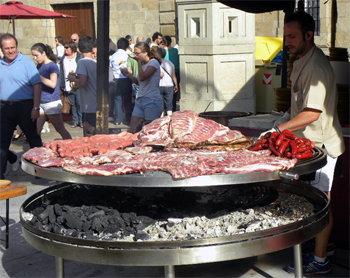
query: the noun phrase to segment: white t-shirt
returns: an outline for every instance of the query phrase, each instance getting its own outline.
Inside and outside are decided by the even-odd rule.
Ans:
[[[59,57],[59,58],[63,56],[64,54],[64,50],[65,50],[63,45],[58,45],[56,48],[57,57]]]
[[[160,75],[160,66],[159,62],[155,59],[151,59],[147,64],[142,65],[143,72],[144,71],[146,71],[147,67],[151,66],[152,67],[156,68],[156,70],[150,77],[143,81],[140,81],[139,76],[139,74],[137,77],[139,84],[138,98],[142,97],[146,97],[154,99],[157,99],[162,100],[159,89]]]
[[[127,66],[128,55],[127,52],[121,49],[119,49],[111,56],[110,61],[110,66],[113,70],[113,72],[114,78],[118,79],[123,78],[127,78],[121,72],[120,67],[120,63],[123,62],[125,63],[125,66]]]
[[[96,60],[86,57],[79,60],[77,65],[76,74],[83,75],[87,76],[87,85],[84,87],[79,87],[79,91],[78,91],[80,99],[80,111],[84,113],[96,113],[96,94],[97,72],[97,64]]]
[[[71,71],[75,72],[77,67],[76,58],[76,57],[69,59],[65,57],[63,60],[63,66],[65,77],[65,91],[69,92],[71,90],[70,81],[69,81],[66,79]]]
[[[165,73],[164,74],[164,76],[160,79],[160,83],[159,86],[164,87],[174,87],[174,85],[172,77],[171,77],[174,70],[175,70],[175,66],[174,65],[171,61],[165,60],[163,60],[161,66],[161,72]],[[169,75],[170,73],[170,77]]]

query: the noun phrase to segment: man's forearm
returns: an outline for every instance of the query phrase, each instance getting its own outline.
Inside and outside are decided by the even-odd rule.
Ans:
[[[42,87],[40,83],[33,85],[34,89],[34,96],[33,101],[34,99],[33,103],[34,107],[39,107],[40,105],[41,93]]]

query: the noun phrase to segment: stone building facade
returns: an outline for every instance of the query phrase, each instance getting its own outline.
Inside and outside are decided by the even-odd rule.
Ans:
[[[130,34],[135,40],[137,36],[151,36],[154,32],[159,31],[163,34],[170,35],[174,40],[177,35],[177,12],[175,0],[110,0],[110,37],[115,41],[120,37]],[[55,28],[55,20],[51,19],[34,19],[32,20],[16,20],[16,35],[19,41],[21,51],[26,54],[30,54],[29,48],[35,43],[39,41],[54,46]],[[283,11],[274,11],[276,12],[264,13],[255,15],[255,29],[256,36],[283,37],[283,25],[284,15]],[[350,48],[350,1],[346,0],[337,0],[338,12],[338,16],[336,42],[336,47]],[[326,53],[330,43],[331,15],[331,1],[320,1],[320,27],[321,25],[320,35],[316,37],[316,44],[322,47]],[[53,10],[52,5],[82,3],[82,0],[28,0],[25,4],[44,9]],[[8,32],[13,33],[12,24],[7,20],[0,20],[0,33]],[[97,27],[97,0],[85,0],[86,3],[93,3],[93,9],[95,25]]]

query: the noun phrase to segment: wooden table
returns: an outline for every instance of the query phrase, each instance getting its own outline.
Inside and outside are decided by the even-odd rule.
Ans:
[[[27,187],[23,185],[15,184],[11,184],[10,180],[9,183],[10,184],[4,183],[0,186],[0,200],[2,200],[6,199],[6,221],[0,216],[3,222],[5,223],[6,227],[6,231],[5,248],[7,249],[9,246],[9,199],[15,197],[19,196],[24,195],[27,193]]]

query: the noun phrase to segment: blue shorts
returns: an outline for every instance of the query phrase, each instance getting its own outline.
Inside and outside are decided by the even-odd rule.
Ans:
[[[163,102],[161,99],[157,100],[146,97],[141,97],[137,99],[136,98],[134,109],[132,115],[133,116],[144,118],[145,120],[150,121],[154,120],[160,117],[163,111]]]

